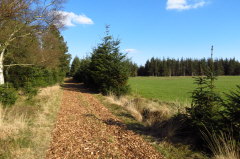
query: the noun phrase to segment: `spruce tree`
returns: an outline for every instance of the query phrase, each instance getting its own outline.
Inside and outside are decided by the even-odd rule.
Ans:
[[[111,92],[118,96],[119,96],[128,92],[129,88],[127,84],[128,77],[129,75],[129,71],[126,64],[126,58],[124,54],[120,52],[119,45],[120,45],[120,41],[118,40],[114,40],[112,36],[109,35],[109,26],[107,26],[106,29],[106,36],[103,38],[102,43],[99,44],[93,51],[89,68],[89,77],[90,77],[87,83],[88,85],[104,94],[107,94]]]
[[[81,63],[80,59],[76,56],[73,60],[70,71],[70,75],[71,77],[75,77],[78,70],[79,70]]]

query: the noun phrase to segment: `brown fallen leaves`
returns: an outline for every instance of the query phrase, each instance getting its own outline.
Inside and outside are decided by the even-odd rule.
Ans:
[[[46,159],[93,159],[97,158],[102,159],[108,158],[110,159],[114,158],[127,159],[162,159],[161,155],[148,143],[135,133],[126,129],[125,125],[118,119],[92,95],[85,90],[80,84],[66,83],[65,86],[61,109],[58,115],[58,120],[56,124],[56,127],[53,132],[53,140],[47,154]]]

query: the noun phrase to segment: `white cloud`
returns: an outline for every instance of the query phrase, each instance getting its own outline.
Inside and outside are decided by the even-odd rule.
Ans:
[[[124,52],[131,53],[136,53],[139,52],[135,49],[132,49],[131,48],[123,50]]]
[[[204,0],[167,0],[167,5],[166,9],[169,10],[184,10],[195,9],[200,7],[204,7],[202,6],[206,5],[206,1]]]
[[[87,15],[82,14],[78,15],[72,12],[69,12],[61,11],[58,13],[62,14],[63,18],[62,23],[66,26],[70,26],[68,27],[75,26],[78,24],[86,24],[91,25],[89,24],[94,24],[93,20],[86,16]]]

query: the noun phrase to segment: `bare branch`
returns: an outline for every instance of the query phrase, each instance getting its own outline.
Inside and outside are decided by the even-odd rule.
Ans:
[[[11,64],[9,65],[4,65],[4,67],[8,67],[19,66],[34,66],[34,64]]]

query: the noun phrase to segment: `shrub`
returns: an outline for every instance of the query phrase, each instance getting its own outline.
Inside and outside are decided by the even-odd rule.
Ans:
[[[15,66],[16,67],[11,67],[8,71],[8,72],[6,76],[6,81],[7,81],[13,84],[13,85],[16,89],[28,87],[29,86],[24,86],[27,84],[32,86],[30,87],[45,87],[47,86],[57,84],[55,83],[60,82],[64,79],[65,73],[60,71],[56,69],[48,69],[41,67],[33,66],[29,67]]]
[[[15,104],[16,101],[18,97],[17,95],[17,91],[13,88],[12,87],[8,87],[5,85],[0,85],[0,102],[5,106],[10,106],[14,104]]]
[[[5,69],[6,81],[12,84],[14,88],[18,90],[22,90],[25,95],[27,95],[28,99],[30,99],[38,93],[38,88],[41,87],[45,87],[53,85],[59,82],[62,82],[65,76],[65,72],[62,72],[58,69],[47,69],[42,67],[36,66],[25,67],[21,66],[13,66],[15,67],[11,67],[6,71]]]
[[[24,84],[23,92],[26,93],[24,94],[28,96],[28,99],[32,99],[33,97],[37,95],[38,91],[38,89],[31,84],[33,83],[27,82]]]

